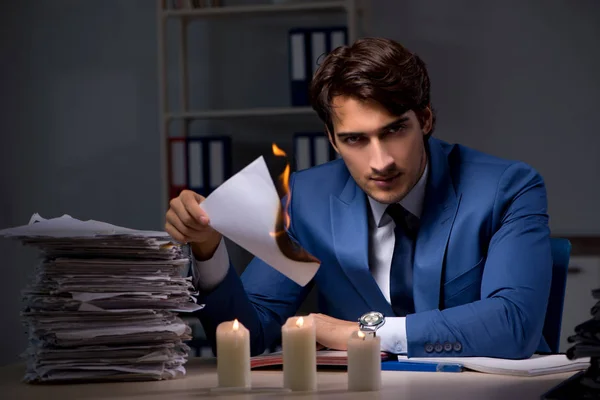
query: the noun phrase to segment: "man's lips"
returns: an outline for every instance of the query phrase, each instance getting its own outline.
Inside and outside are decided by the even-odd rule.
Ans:
[[[401,176],[401,172],[397,174],[389,177],[377,177],[371,178],[372,181],[375,186],[383,190],[389,190],[394,187],[397,181],[397,179]]]
[[[372,180],[379,182],[388,182],[400,176],[402,174],[400,173],[387,177],[375,177],[369,178]]]

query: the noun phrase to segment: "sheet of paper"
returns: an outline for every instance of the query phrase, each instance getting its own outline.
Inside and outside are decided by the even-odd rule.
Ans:
[[[484,357],[416,357],[408,358],[405,356],[398,356],[398,361],[420,362],[429,363],[433,362],[442,363],[455,363],[460,364],[469,369],[480,372],[495,374],[522,376],[536,376],[554,373],[575,371],[585,369],[589,366],[590,358],[584,358],[576,360],[570,360],[563,354],[553,354],[551,355],[534,355],[530,358],[526,359],[507,359]]]
[[[91,220],[83,221],[73,218],[66,214],[60,217],[49,219],[45,219],[36,213],[30,219],[29,224],[17,227],[0,230],[0,236],[13,237],[36,236],[57,237],[86,237],[102,235],[131,235],[151,237],[162,237],[167,238],[170,236],[166,232],[154,231],[144,231],[126,228],[99,221]]]
[[[211,226],[222,234],[294,281],[304,287],[314,276],[321,264],[317,261],[301,261],[295,260],[285,255],[275,237],[277,220],[281,207],[281,201],[270,175],[263,157],[259,157],[241,171],[225,182],[209,195],[200,205],[207,213],[211,221]],[[288,236],[284,231],[278,234]]]

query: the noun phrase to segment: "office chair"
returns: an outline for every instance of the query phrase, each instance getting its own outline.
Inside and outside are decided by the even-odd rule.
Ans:
[[[558,353],[559,351],[561,328],[566,286],[567,278],[567,272],[569,264],[571,249],[571,244],[569,240],[562,238],[551,238],[551,249],[553,261],[552,276],[550,294],[546,314],[543,330],[543,335],[550,348],[552,353]]]

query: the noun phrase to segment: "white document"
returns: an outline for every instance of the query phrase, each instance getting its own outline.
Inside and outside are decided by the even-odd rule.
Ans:
[[[294,281],[304,287],[314,276],[321,264],[317,261],[296,261],[284,255],[274,236],[278,214],[281,206],[281,202],[262,155],[235,175],[229,179],[207,197],[200,205],[208,214],[213,228]]]
[[[58,339],[69,339],[71,340],[95,338],[101,336],[109,336],[138,334],[152,332],[173,332],[182,337],[186,332],[188,325],[183,322],[168,324],[162,324],[157,326],[139,325],[132,325],[125,327],[121,327],[117,328],[113,327],[108,327],[89,329],[56,330],[55,334]]]
[[[63,216],[51,219],[45,219],[36,213],[31,218],[28,225],[26,225],[0,230],[0,236],[11,237],[38,236],[61,238],[90,237],[105,235],[132,235],[146,237],[163,237],[168,238],[169,236],[166,232],[152,231],[143,231],[131,229],[113,225],[108,223],[92,220],[82,221],[65,214]]]
[[[471,370],[485,373],[518,376],[535,376],[565,372],[583,370],[589,367],[590,363],[590,358],[584,358],[573,360],[568,359],[564,354],[555,354],[551,355],[534,355],[530,358],[521,360],[483,357],[416,357],[408,358],[405,356],[398,356],[398,361],[433,363],[459,364],[466,368]]]

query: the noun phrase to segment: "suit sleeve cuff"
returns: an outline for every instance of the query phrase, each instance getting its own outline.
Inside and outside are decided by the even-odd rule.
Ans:
[[[229,257],[224,239],[222,238],[212,258],[201,262],[192,256],[192,279],[195,287],[201,291],[210,291],[217,287],[226,277],[229,267]]]
[[[381,340],[381,350],[387,352],[395,354],[407,354],[406,317],[387,317],[385,323],[377,332],[377,334]]]

